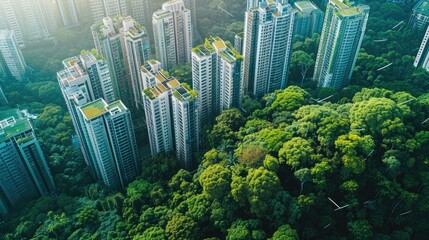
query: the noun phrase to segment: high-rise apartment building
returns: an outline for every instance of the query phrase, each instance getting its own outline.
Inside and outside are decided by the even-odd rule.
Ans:
[[[427,71],[429,71],[429,46],[428,42],[429,38],[429,25],[424,36],[420,47],[416,57],[413,65],[416,67],[421,67],[425,69]]]
[[[145,115],[146,119],[152,156],[163,153],[175,152],[177,158],[184,168],[190,169],[193,165],[194,154],[198,149],[199,145],[200,129],[198,114],[197,99],[196,101],[197,93],[185,84],[181,84],[166,71],[161,68],[161,63],[153,60],[147,62],[142,68],[143,81],[146,87],[143,94]]]
[[[100,179],[99,171],[96,169],[96,165],[89,153],[89,147],[86,141],[83,127],[78,114],[78,107],[92,101],[101,98],[109,103],[115,100],[112,84],[107,63],[103,60],[94,56],[92,53],[84,53],[79,56],[66,59],[63,62],[64,70],[58,72],[57,77],[62,93],[71,116],[74,127],[79,140],[85,161],[88,166],[91,173],[95,178]]]
[[[206,43],[202,45],[195,47],[192,51],[192,84],[194,89],[199,93],[198,97],[199,105],[199,113],[200,121],[203,125],[209,123],[215,118],[219,111],[219,83],[217,80],[217,58],[216,53],[213,48],[212,43],[206,41]]]
[[[108,67],[105,61],[96,57],[92,53],[86,52],[79,56],[70,58],[63,61],[64,70],[57,73],[57,77],[77,134],[85,160],[93,177],[102,180],[107,186],[113,189],[125,188],[126,184],[139,175],[139,165],[137,149],[130,112],[121,101],[115,101]]]
[[[31,1],[23,0],[0,0],[0,28],[5,29],[14,30],[18,43],[22,47],[28,42],[33,42],[45,39],[51,39],[57,29],[56,12],[56,6],[55,2],[48,0],[35,0]]]
[[[174,66],[190,62],[192,45],[192,27],[191,14],[190,10],[186,9],[183,0],[172,0],[162,5],[162,10],[159,10],[154,13],[152,21],[154,34],[156,55],[158,60],[162,63],[162,67],[167,70],[173,68]]]
[[[113,18],[119,16],[126,16],[129,14],[128,11],[128,5],[126,0],[89,0],[90,12],[93,21],[96,22],[101,21],[104,17],[108,17]]]
[[[330,0],[326,8],[325,19],[315,65],[314,80],[318,82],[319,87],[330,87],[336,89],[340,89],[349,84],[366,27],[369,11],[369,6],[365,5],[353,6],[349,3],[343,2],[339,0]]]
[[[168,153],[174,151],[173,134],[173,128],[171,120],[172,116],[170,111],[171,107],[170,98],[171,94],[171,90],[179,86],[181,84],[173,77],[169,76],[168,72],[163,70],[161,67],[161,63],[153,60],[150,60],[141,68],[144,85],[144,89],[143,94],[145,117],[148,130],[149,139],[152,156],[154,156],[160,153]]]
[[[186,8],[190,10],[191,14],[192,22],[191,20],[192,28],[192,33],[194,34],[194,38],[196,33],[197,35],[197,0],[183,0]]]
[[[2,68],[9,70],[8,71],[16,80],[21,81],[27,80],[26,71],[27,66],[25,60],[19,47],[19,45],[14,35],[14,32],[10,30],[0,30],[0,59],[1,57],[0,65],[2,61],[6,65]]]
[[[130,112],[120,100],[108,104],[101,98],[78,107],[78,113],[84,134],[86,143],[93,162],[99,172],[100,178],[107,187],[114,189],[125,189],[128,183],[135,179],[139,175],[140,169],[137,146]]]
[[[0,204],[0,214],[4,214],[13,209],[21,206],[34,198],[41,196],[46,196],[55,192],[55,185],[46,160],[29,120],[23,117],[19,110],[15,109],[5,110],[0,111]]]
[[[140,72],[140,68],[145,62],[149,60],[150,56],[150,48],[148,35],[146,29],[138,23],[138,22],[131,18],[126,18],[123,22],[123,33],[125,45],[125,62],[127,73],[131,83],[131,91],[133,107],[138,109],[142,109],[143,105],[142,95],[142,91],[144,90],[141,78]]]
[[[18,19],[16,14],[15,13],[14,8],[13,1],[9,0],[1,0],[0,3],[1,6],[0,11],[0,29],[6,29],[13,30],[17,41],[20,47],[25,47],[23,32],[22,32],[20,24],[18,23]]]
[[[185,84],[182,85],[174,89],[172,93],[172,100],[173,124],[175,143],[175,151],[177,159],[184,168],[190,170],[195,164],[193,155],[199,150],[200,134],[200,125],[198,115],[198,108],[197,93]]]
[[[225,42],[217,36],[206,39],[205,43],[196,47],[192,51],[192,70],[193,88],[199,93],[198,97],[199,113],[201,123],[209,123],[222,111],[234,107],[240,107],[242,96],[242,62],[243,58],[233,46],[229,42]]]
[[[295,10],[297,8],[297,14],[295,19],[294,30],[294,35],[299,35],[305,37],[311,37],[315,33],[319,33],[320,35],[323,25],[324,14],[312,1],[298,1],[294,3]]]
[[[56,2],[57,4],[59,13],[63,26],[67,26],[76,25],[79,23],[78,14],[76,5],[75,0],[57,0]]]
[[[427,0],[420,0],[415,6],[412,11],[412,14],[410,18],[409,24],[412,28],[416,28],[419,30],[424,30],[428,27],[429,23],[429,1]]]
[[[93,37],[96,48],[102,57],[106,58],[108,63],[115,95],[117,99],[121,99],[126,106],[132,106],[131,101],[130,83],[126,71],[124,56],[125,48],[121,39],[121,34],[123,37],[123,18],[121,17],[116,18],[105,17],[102,21],[95,24],[91,27]]]
[[[247,11],[245,15],[244,48],[243,47],[244,63],[243,79],[245,91],[255,96],[260,97],[265,94],[273,92],[278,89],[283,89],[287,84],[289,63],[292,50],[292,42],[295,14],[291,6],[285,0],[267,1],[259,1],[259,6],[254,6],[256,1],[249,1],[251,6]]]
[[[244,33],[242,32],[243,33],[236,34],[234,38],[234,48],[241,54],[243,54],[243,43]]]

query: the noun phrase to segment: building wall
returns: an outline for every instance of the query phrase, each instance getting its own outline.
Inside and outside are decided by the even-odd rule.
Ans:
[[[321,36],[315,67],[314,78],[318,83],[320,87],[331,87],[337,89],[341,89],[349,83],[364,34],[369,10],[369,6],[361,6],[358,8],[359,14],[344,16],[339,16],[336,9],[335,2],[330,2],[327,7],[324,24]]]
[[[2,55],[2,59],[4,60],[9,71],[14,78],[19,81],[23,81],[27,80],[26,73],[26,63],[15,37],[12,31],[4,30],[0,32],[0,54]]]

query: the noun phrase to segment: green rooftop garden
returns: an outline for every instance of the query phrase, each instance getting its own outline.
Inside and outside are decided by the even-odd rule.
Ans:
[[[14,136],[15,136],[32,128],[28,120],[26,119],[18,119],[14,125],[12,126],[7,127],[1,130],[5,133],[0,135],[0,143],[5,141],[9,139]]]
[[[148,89],[143,90],[144,94],[146,94],[149,98],[150,99],[152,100],[155,99],[155,95],[151,92],[151,88],[146,88]]]

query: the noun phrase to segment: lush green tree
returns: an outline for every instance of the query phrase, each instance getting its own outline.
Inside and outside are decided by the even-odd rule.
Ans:
[[[79,222],[84,225],[96,225],[98,222],[98,211],[95,209],[91,207],[87,206],[88,207],[85,207],[76,214],[76,217]]]
[[[358,240],[369,239],[373,234],[371,225],[369,224],[367,220],[355,220],[357,221],[352,221],[348,223],[348,229],[353,238]]]
[[[230,171],[226,168],[218,164],[209,166],[207,169],[205,169],[199,178],[200,183],[203,188],[203,192],[210,198],[216,199],[220,199],[224,197],[226,193],[230,191],[231,175]]]
[[[286,163],[293,169],[298,169],[299,167],[308,166],[311,162],[310,158],[313,150],[309,142],[305,139],[298,137],[296,137],[284,143],[283,147],[279,150],[279,156],[281,161]]]
[[[272,240],[297,240],[299,239],[297,231],[292,228],[291,226],[286,224],[279,227],[273,235]]]
[[[258,216],[263,216],[270,207],[269,202],[275,195],[280,188],[280,184],[279,179],[276,174],[267,170],[261,167],[257,169],[250,169],[248,174],[246,178],[246,182],[248,186],[248,200],[251,206],[250,210]]]
[[[174,240],[179,239],[183,240],[190,239],[198,239],[198,232],[196,226],[196,222],[191,218],[180,213],[176,213],[167,223],[165,231],[168,238],[169,239]]]
[[[294,86],[291,86],[282,91],[280,91],[277,95],[276,99],[273,103],[271,107],[276,111],[292,111],[297,109],[302,106],[309,100],[310,96],[307,92],[298,87]]]

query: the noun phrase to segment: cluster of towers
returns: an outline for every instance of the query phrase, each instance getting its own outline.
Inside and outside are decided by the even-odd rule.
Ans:
[[[293,39],[296,34],[308,36],[315,32],[321,32],[321,41],[316,63],[315,78],[321,87],[341,88],[348,84],[365,29],[369,8],[365,6],[353,6],[339,0],[329,0],[325,16],[312,2],[296,2],[294,8],[284,0],[269,1],[263,0],[248,1],[245,17],[245,32],[236,36],[235,45],[218,37],[205,38],[205,43],[195,46],[192,41],[193,32],[192,13],[183,0],[172,0],[163,4],[161,9],[152,14],[152,31],[156,58],[152,59],[150,34],[147,29],[132,17],[104,17],[91,27],[96,50],[62,61],[65,70],[58,72],[58,80],[71,115],[85,159],[94,177],[101,180],[108,186],[114,188],[124,188],[127,183],[139,175],[140,165],[132,118],[142,120],[147,131],[152,156],[162,153],[173,153],[184,168],[191,169],[196,166],[195,153],[200,150],[202,135],[202,126],[213,121],[222,111],[234,107],[240,108],[243,96],[248,95],[259,97],[286,87],[292,50]],[[190,62],[192,66],[192,86],[182,83],[168,73],[173,67]]]
[[[192,169],[196,166],[195,156],[201,147],[203,125],[210,123],[223,111],[233,107],[240,108],[243,96],[248,95],[259,97],[287,86],[294,35],[310,36],[315,33],[322,33],[313,77],[320,87],[342,88],[348,84],[363,37],[370,7],[363,5],[354,6],[347,1],[329,0],[325,14],[310,2],[295,2],[293,7],[284,0],[248,0],[245,16],[245,28],[243,33],[236,36],[234,45],[218,37],[208,37],[201,45],[194,45],[192,40],[195,17],[195,0],[172,0],[163,4],[160,10],[148,10],[149,1],[97,1],[89,0],[91,16],[99,16],[91,27],[95,49],[64,60],[63,69],[57,73],[57,78],[77,135],[85,161],[93,177],[112,189],[123,189],[141,173],[140,157],[144,152],[139,153],[134,126],[137,121],[147,132],[152,157],[162,153],[174,153],[184,169]],[[16,197],[9,194],[13,186],[21,183],[12,182],[7,186],[0,185],[0,212],[29,197],[37,195],[45,195],[54,191],[54,185],[42,153],[29,123],[24,121],[21,131],[10,131],[22,125],[16,123],[18,118],[1,120],[0,148],[9,148],[0,154],[0,163],[5,163],[20,153],[22,161],[15,161],[15,169],[22,169],[22,179],[43,178],[43,187],[33,183],[34,187],[20,197]],[[25,62],[20,60],[19,42],[12,31],[0,31],[0,49],[3,63],[11,62],[17,68],[9,70],[16,79],[25,78],[21,70],[25,68]],[[77,21],[73,9],[82,5],[84,1],[58,1],[64,24]],[[179,81],[169,73],[173,67],[190,62],[192,69],[192,86]],[[29,167],[37,164],[40,177],[35,176]],[[147,19],[148,14],[140,11],[151,11],[153,18]],[[155,53],[151,53],[151,45],[155,48]]]

